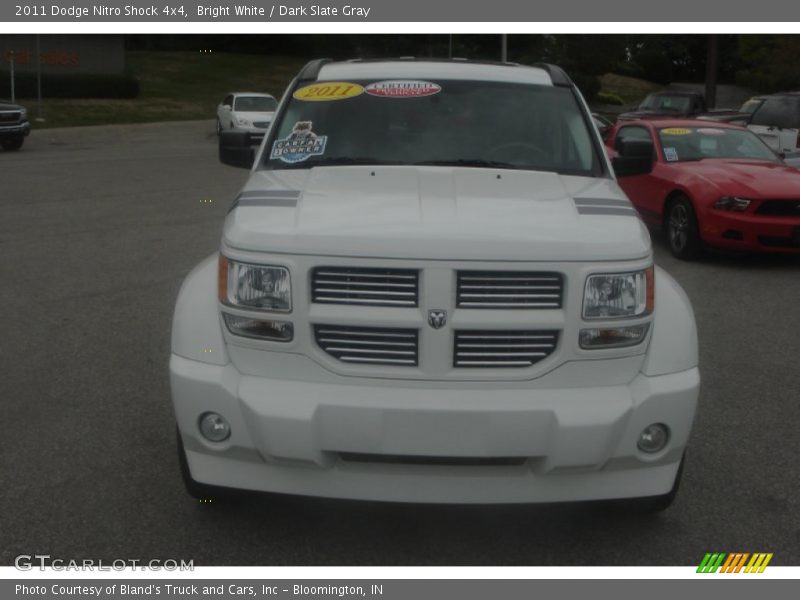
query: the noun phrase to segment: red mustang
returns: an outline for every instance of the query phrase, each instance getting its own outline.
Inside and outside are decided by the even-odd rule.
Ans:
[[[692,120],[664,120],[619,122],[606,137],[607,150],[613,161],[620,185],[647,223],[665,228],[671,252],[678,258],[687,259],[697,256],[704,244],[728,249],[788,252],[800,253],[800,170],[788,167],[754,134],[747,129],[723,123]]]

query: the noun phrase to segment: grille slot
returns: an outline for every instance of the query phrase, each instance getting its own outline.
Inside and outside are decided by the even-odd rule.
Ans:
[[[355,364],[368,364],[406,366],[418,366],[418,331],[414,329],[379,328],[315,325],[314,330],[316,342],[326,353],[343,362]]]
[[[559,332],[551,330],[522,331],[516,330],[500,331],[461,330],[455,332],[453,365],[457,368],[525,368],[537,363],[553,353],[557,345]]]
[[[361,268],[319,267],[312,271],[312,301],[317,303],[383,306],[414,307],[418,306],[418,289],[419,275],[417,270]]]
[[[484,467],[521,466],[529,459],[525,457],[452,457],[416,455],[387,455],[343,452],[338,454],[342,460],[349,462],[431,466],[451,466]]]
[[[765,200],[760,204],[756,210],[757,214],[773,216],[800,217],[800,200]]]
[[[561,274],[553,272],[521,272],[507,271],[501,272],[479,271],[459,271],[457,275],[457,306],[465,308],[508,309],[551,309],[562,308],[563,280]]]
[[[0,122],[5,123],[18,123],[21,119],[21,112],[17,111],[2,111],[0,114]]]

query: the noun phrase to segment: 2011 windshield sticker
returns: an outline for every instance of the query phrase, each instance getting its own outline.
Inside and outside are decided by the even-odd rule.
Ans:
[[[273,144],[270,159],[276,159],[286,163],[297,163],[302,162],[313,156],[320,155],[324,153],[327,140],[327,136],[319,136],[312,131],[312,121],[300,121],[295,123],[292,132],[285,138],[276,140]]]
[[[387,80],[372,83],[366,86],[366,90],[367,94],[374,96],[394,98],[410,98],[431,96],[440,92],[442,88],[438,84],[426,81],[412,80]]]
[[[358,84],[346,82],[322,82],[305,86],[296,90],[293,95],[295,99],[303,101],[331,101],[347,99],[355,97],[361,94],[365,91],[364,87]]]
[[[692,132],[692,130],[687,128],[666,128],[661,130],[661,134],[666,135],[678,136],[681,135],[690,135]]]

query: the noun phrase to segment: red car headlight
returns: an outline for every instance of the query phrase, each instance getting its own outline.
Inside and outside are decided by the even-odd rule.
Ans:
[[[741,212],[746,210],[751,204],[752,200],[734,196],[723,196],[714,203],[714,208],[721,210]]]

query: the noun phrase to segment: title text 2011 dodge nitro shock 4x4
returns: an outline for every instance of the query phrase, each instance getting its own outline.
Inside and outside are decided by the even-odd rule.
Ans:
[[[183,476],[191,494],[206,496],[230,488],[333,497],[419,502],[488,503],[630,499],[642,508],[659,509],[669,504],[677,487],[698,396],[696,328],[689,300],[672,278],[655,266],[647,230],[617,184],[583,98],[566,74],[557,67],[446,61],[357,61],[313,61],[292,82],[256,155],[251,177],[226,218],[220,251],[196,266],[182,286],[175,309],[170,370]],[[247,133],[224,132],[219,145],[223,163],[253,165]],[[640,144],[631,140],[613,161],[618,176],[641,173],[651,165]]]

